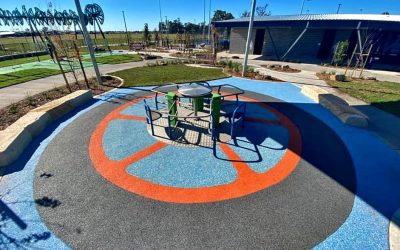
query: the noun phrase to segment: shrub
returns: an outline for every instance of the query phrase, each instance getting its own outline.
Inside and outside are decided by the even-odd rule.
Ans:
[[[229,69],[233,69],[233,62],[232,61],[228,61],[227,65]]]
[[[235,63],[237,62],[233,63],[233,70],[237,73],[241,71],[242,65],[239,63]]]
[[[16,104],[12,104],[10,107],[9,112],[12,114],[16,114],[18,112],[18,108]]]
[[[26,98],[28,105],[33,106],[35,105],[34,99],[31,95],[27,94],[27,98]]]
[[[340,41],[338,42],[336,51],[333,57],[333,63],[334,65],[338,65],[340,66],[346,63],[347,55],[348,57],[347,52],[349,47],[349,43],[346,39],[346,41]]]

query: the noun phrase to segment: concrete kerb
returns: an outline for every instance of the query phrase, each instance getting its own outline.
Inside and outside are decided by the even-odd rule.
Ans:
[[[400,209],[398,209],[394,214],[390,222],[389,229],[389,242],[390,250],[399,250],[400,248]]]
[[[50,123],[76,108],[92,99],[92,94],[91,90],[78,90],[66,96],[48,103],[29,112],[3,131],[0,131],[0,167],[7,166],[17,159],[32,140],[36,136],[42,132],[46,127]]]
[[[301,92],[305,95],[321,105],[330,111],[336,116],[344,123],[348,125],[363,128],[368,128],[368,117],[359,111],[352,107],[344,100],[330,93],[326,90],[320,87],[307,85],[302,87]]]
[[[116,88],[122,87],[124,84],[124,79],[121,78],[113,75],[111,74],[105,74],[107,75],[103,75],[103,77],[111,77],[116,79],[120,81],[121,83],[115,88],[105,93],[107,93],[114,91]]]

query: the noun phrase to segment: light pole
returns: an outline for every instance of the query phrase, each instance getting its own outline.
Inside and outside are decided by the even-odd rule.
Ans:
[[[247,66],[248,56],[250,48],[251,38],[253,25],[255,8],[256,6],[256,0],[252,0],[251,12],[250,15],[249,26],[248,31],[246,44],[244,61],[243,64],[242,77],[245,77]]]
[[[203,16],[204,17],[203,20],[203,42],[205,39],[205,29],[206,13],[206,0],[204,0]]]
[[[209,18],[208,33],[208,41],[210,41],[211,31],[211,0],[209,2]]]
[[[130,43],[129,36],[127,28],[126,21],[124,13],[124,11],[122,11],[124,21],[126,33],[128,46],[129,48]]]
[[[161,4],[161,0],[159,0],[159,9],[160,21],[159,28],[161,39],[162,41],[162,35],[163,31],[162,29],[163,21],[162,17]]]
[[[96,60],[91,42],[85,23],[85,18],[82,12],[81,6],[79,0],[75,0],[75,3],[78,14],[80,21],[83,35],[87,45],[91,59],[96,75],[97,80],[99,84],[102,84],[102,81],[100,73]]]
[[[338,4],[337,13],[335,14],[339,14],[340,9],[342,5],[341,3]]]
[[[306,1],[312,1],[310,0],[303,0],[302,3],[302,5],[300,15],[303,14],[304,6]]]

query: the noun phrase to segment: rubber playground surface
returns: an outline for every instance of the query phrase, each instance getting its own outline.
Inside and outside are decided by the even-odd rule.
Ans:
[[[400,185],[395,169],[400,161],[400,156],[369,131],[344,125],[328,111],[301,94],[300,89],[289,83],[270,83],[233,78],[211,81],[211,85],[230,84],[246,90],[239,102],[247,102],[247,119],[235,144],[232,140],[222,141],[210,146],[187,146],[171,144],[150,135],[146,125],[143,99],[154,106],[152,95],[147,88],[118,89],[104,95],[54,124],[30,145],[29,150],[14,164],[7,167],[0,183],[1,207],[0,248],[87,248],[91,249],[130,248],[251,248],[382,249],[389,249],[388,230],[391,217],[400,206]]]

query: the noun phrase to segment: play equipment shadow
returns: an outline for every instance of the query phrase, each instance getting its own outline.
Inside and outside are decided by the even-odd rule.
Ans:
[[[397,180],[396,175],[393,175],[394,169],[400,167],[395,162],[399,158],[394,151],[391,151],[391,156],[388,160],[391,164],[386,166],[375,164],[369,164],[369,160],[364,153],[369,151],[369,145],[358,142],[356,148],[353,146],[348,148],[342,139],[334,130],[342,131],[346,131],[340,134],[350,134],[362,142],[365,137],[365,141],[371,140],[371,136],[378,140],[370,131],[363,129],[348,126],[342,123],[328,111],[324,109],[318,104],[306,103],[289,103],[277,101],[266,102],[270,106],[278,110],[288,117],[298,128],[301,134],[302,142],[302,148],[300,153],[294,148],[289,148],[314,167],[358,197],[368,204],[381,214],[390,220],[395,212],[400,206],[400,199],[399,192],[393,193],[400,189],[400,184]],[[382,151],[382,153],[390,151],[390,148],[382,143],[382,147],[375,149],[374,155],[368,155],[378,160]],[[313,110],[318,112],[322,112],[321,116],[317,117],[305,111]],[[357,167],[355,167],[353,160],[353,155],[358,155]],[[332,128],[326,124],[334,124],[335,129]],[[324,122],[324,119],[331,121],[328,123]],[[365,157],[360,160],[360,155]]]
[[[14,225],[18,227],[21,232],[25,232],[28,228],[28,224],[23,220],[9,208],[7,204],[0,198],[0,249],[21,249],[36,248],[35,244],[41,241],[44,241],[50,238],[51,233],[47,231],[33,233],[28,230],[25,234],[23,233],[15,235],[7,232],[6,228]]]

